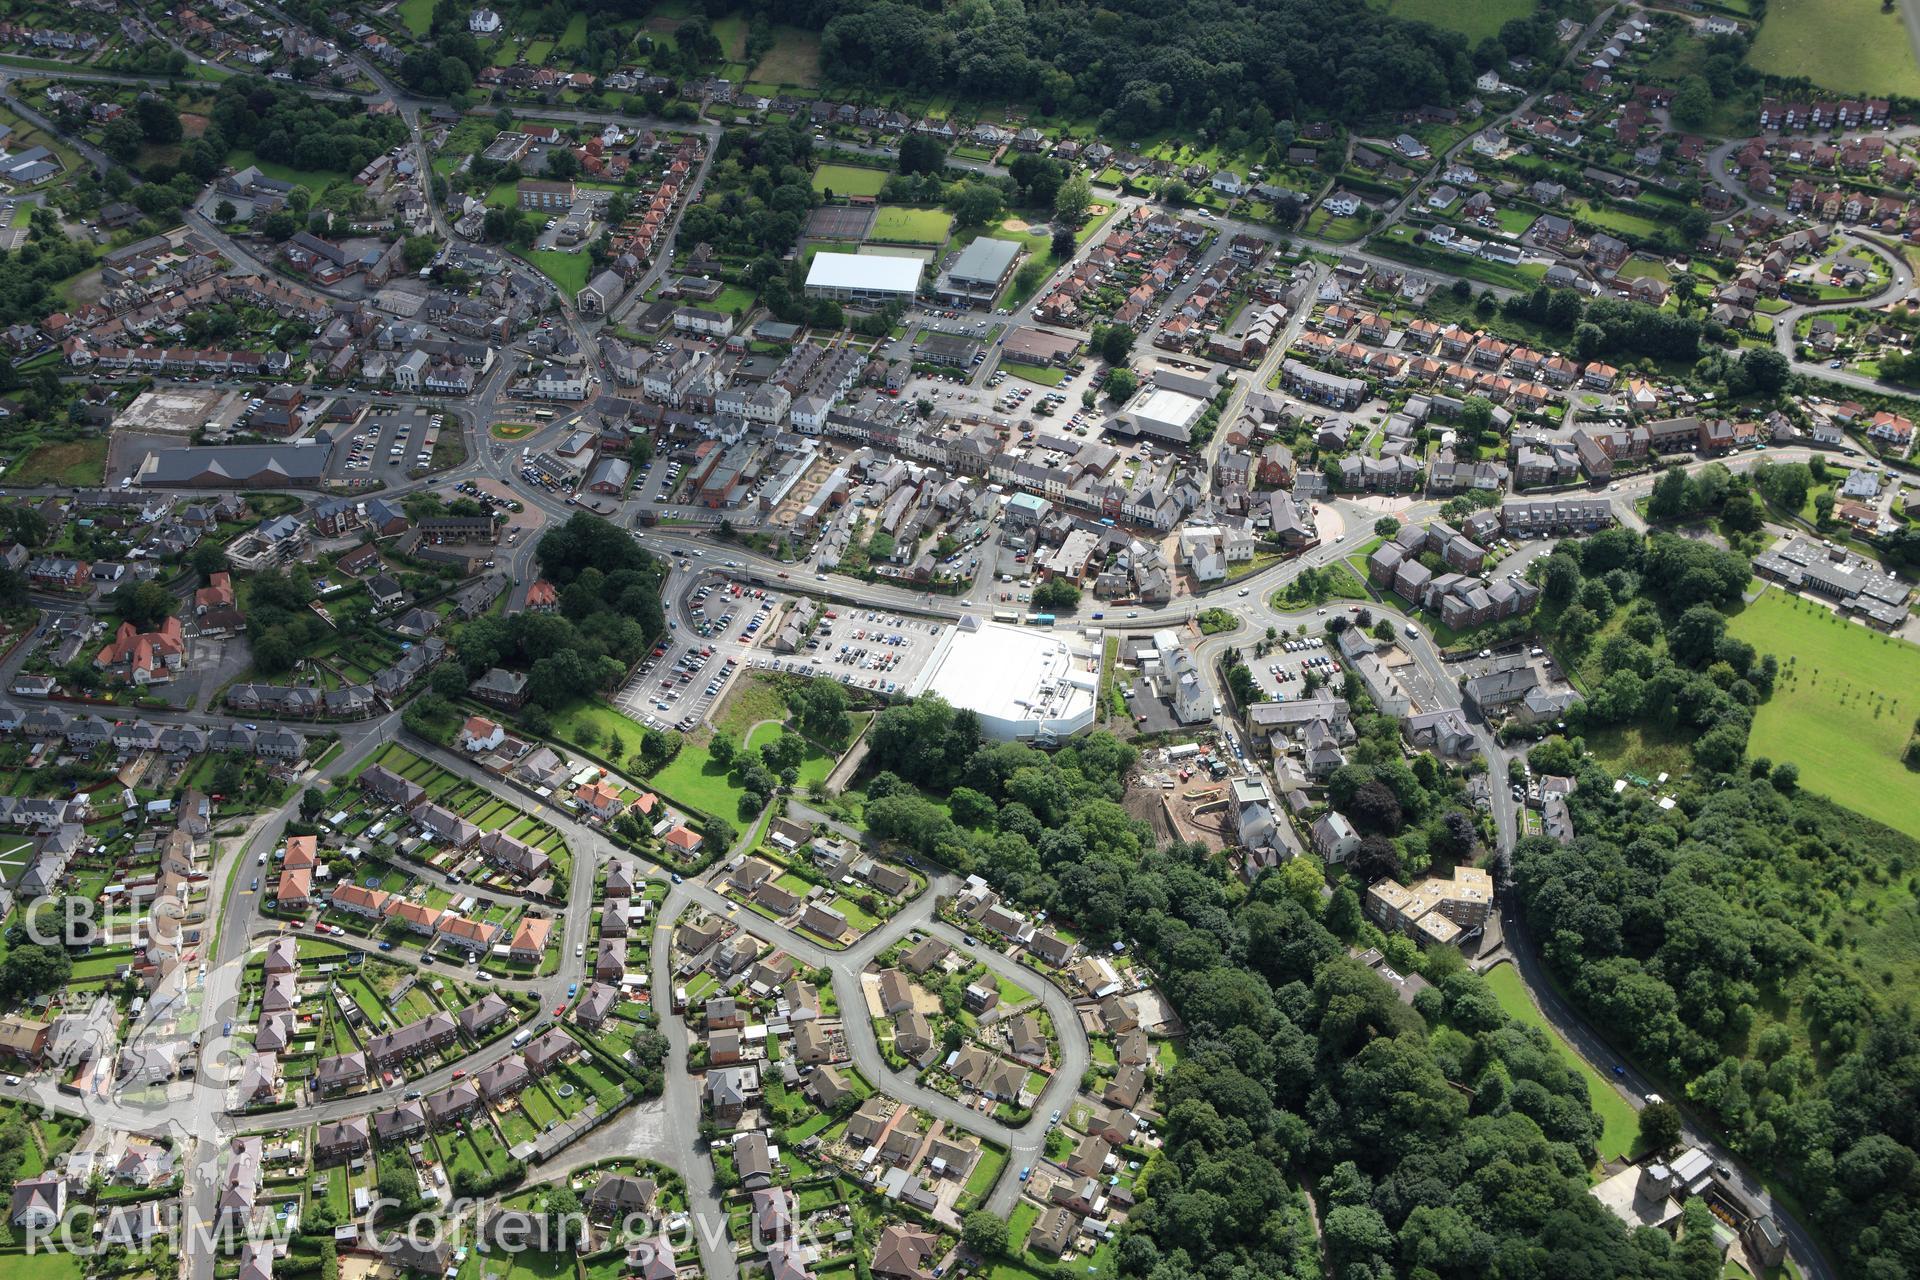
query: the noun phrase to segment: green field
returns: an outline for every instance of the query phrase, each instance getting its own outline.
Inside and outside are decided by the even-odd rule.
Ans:
[[[1577,219],[1583,219],[1603,229],[1626,236],[1649,238],[1658,235],[1664,224],[1653,218],[1615,208],[1599,206],[1584,200],[1571,202],[1572,215]]]
[[[802,788],[815,781],[824,781],[835,761],[835,757],[808,742],[806,754],[799,768],[799,784]],[[783,732],[781,724],[761,723],[748,735],[743,744],[746,749],[755,751],[779,737]]]
[[[950,215],[938,209],[887,206],[879,209],[868,239],[876,241],[935,245],[944,243],[950,232],[952,220]]]
[[[1792,761],[1800,768],[1800,783],[1870,818],[1909,835],[1920,837],[1920,806],[1915,805],[1916,779],[1900,760],[1920,708],[1920,650],[1856,624],[1839,620],[1826,608],[1771,589],[1731,618],[1730,633],[1779,658],[1782,668],[1773,695],[1757,709],[1748,748],[1749,756]]]
[[[1621,1157],[1631,1152],[1638,1133],[1637,1113],[1620,1093],[1594,1068],[1583,1060],[1551,1026],[1533,1003],[1513,965],[1503,962],[1489,970],[1482,976],[1508,1016],[1517,1022],[1542,1029],[1586,1078],[1591,1106],[1605,1126],[1596,1147],[1599,1158],[1605,1160]]]
[[[303,170],[275,162],[257,159],[251,150],[238,149],[229,153],[228,162],[236,170],[249,166],[255,166],[267,177],[308,187],[317,196],[336,182],[346,181],[352,176],[342,171]]]
[[[11,1276],[24,1280],[78,1280],[88,1273],[85,1261],[78,1255],[69,1251],[57,1251],[43,1245],[34,1252],[5,1253],[5,1266]]]
[[[878,196],[889,174],[886,170],[837,164],[824,164],[813,175],[813,189],[818,192],[831,191],[836,195]]]
[[[1470,4],[1455,0],[1388,0],[1384,7],[1396,17],[1425,22],[1444,30],[1459,32],[1473,42],[1497,35],[1501,26],[1512,19],[1529,17],[1537,6],[1529,0],[1471,0]]]
[[[1036,366],[1003,360],[997,368],[1013,377],[1045,386],[1057,386],[1065,379],[1066,371],[1058,368]]]
[[[1753,67],[1763,72],[1788,77],[1806,77],[1816,85],[1836,92],[1920,96],[1920,68],[1898,8],[1883,11],[1882,6],[1861,0],[1772,0],[1747,58]]]
[[[0,836],[0,868],[5,868],[11,871],[24,868],[33,856],[35,842],[32,838],[21,836]]]
[[[552,716],[553,735],[588,748],[604,758],[621,757],[613,763],[622,763],[626,754],[637,747],[645,731],[644,726],[609,705],[597,701],[579,700]],[[613,748],[613,739],[619,739],[619,750]]]
[[[588,281],[593,259],[586,253],[571,253],[561,250],[530,250],[518,255],[549,278],[571,298],[575,297]]]
[[[45,444],[30,451],[11,470],[6,477],[8,485],[23,486],[50,484],[74,486],[99,485],[103,479],[108,443],[104,438]]]
[[[814,87],[819,81],[820,33],[790,26],[775,26],[774,31],[775,42],[754,69],[753,76],[756,82],[779,86]]]
[[[736,820],[739,798],[746,793],[730,781],[726,770],[713,761],[705,747],[687,744],[671,763],[652,778],[651,782],[670,798],[731,822]]]
[[[560,50],[565,51],[579,50],[586,47],[588,39],[588,17],[584,14],[573,14],[557,45]]]
[[[414,36],[424,36],[430,29],[435,0],[403,0],[396,11],[406,27]]]

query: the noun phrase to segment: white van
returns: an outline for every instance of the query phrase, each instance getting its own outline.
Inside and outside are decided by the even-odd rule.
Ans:
[[[516,1049],[521,1047],[533,1038],[531,1030],[522,1030],[513,1038],[512,1045]]]

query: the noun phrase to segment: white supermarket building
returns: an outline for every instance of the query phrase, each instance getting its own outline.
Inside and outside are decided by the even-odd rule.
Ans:
[[[1000,741],[1051,741],[1090,727],[1094,718],[1102,647],[1076,630],[1017,626],[987,622],[968,616],[943,632],[936,650],[908,691],[913,697],[936,693],[954,706],[975,712],[987,737]]]

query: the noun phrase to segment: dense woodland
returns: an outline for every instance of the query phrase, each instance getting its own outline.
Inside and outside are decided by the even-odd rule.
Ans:
[[[542,575],[559,587],[559,610],[551,614],[520,612],[504,618],[481,616],[462,628],[455,643],[465,672],[475,677],[494,665],[505,665],[527,670],[529,700],[549,710],[558,710],[578,698],[597,695],[621,679],[667,629],[660,593],[664,573],[660,564],[617,527],[598,517],[580,513],[542,535],[537,550]]]
[[[1637,787],[1615,795],[1602,772],[1586,769],[1572,806],[1578,837],[1566,847],[1537,837],[1520,842],[1513,863],[1524,913],[1567,991],[1599,1028],[1714,1122],[1745,1157],[1778,1173],[1806,1209],[1804,1221],[1828,1238],[1846,1275],[1882,1280],[1920,1275],[1920,1032],[1899,990],[1883,930],[1861,937],[1860,923],[1911,909],[1920,844],[1800,790],[1792,766],[1755,761],[1742,781],[1716,791],[1692,793],[1670,812]]]
[[[1747,558],[1705,542],[1662,533],[1646,539],[1631,530],[1611,529],[1584,540],[1561,542],[1539,568],[1529,569],[1541,583],[1543,604],[1562,657],[1585,677],[1587,698],[1569,712],[1569,723],[1584,729],[1646,723],[1663,733],[1687,736],[1696,765],[1719,774],[1739,768],[1751,727],[1753,708],[1772,692],[1778,672],[1777,659],[1728,634],[1720,607],[1736,602],[1752,578]]]
[[[1566,847],[1538,836],[1521,841],[1512,858],[1521,907],[1552,968],[1594,1025],[1709,1119],[1748,1160],[1776,1171],[1807,1209],[1804,1221],[1827,1236],[1849,1275],[1887,1277],[1920,1273],[1920,1130],[1912,1104],[1920,1084],[1920,1043],[1884,930],[1912,911],[1920,844],[1799,789],[1796,766],[1745,755],[1754,708],[1774,691],[1780,660],[1729,634],[1724,612],[1750,583],[1746,558],[1700,540],[1616,530],[1557,546],[1540,571],[1544,619],[1588,695],[1567,717],[1575,735],[1631,725],[1657,738],[1688,742],[1698,786],[1681,786],[1674,809],[1659,810],[1651,793],[1631,786],[1619,795],[1576,738],[1551,737],[1530,752],[1535,771],[1579,778],[1572,808],[1577,838]],[[1803,464],[1771,464],[1744,478],[1717,467],[1666,473],[1651,494],[1649,514],[1659,519],[1714,511],[1738,539],[1768,501],[1797,510],[1813,477]]]
[[[406,123],[397,116],[370,115],[357,101],[316,99],[295,89],[279,87],[264,79],[251,77],[230,79],[221,85],[210,112],[211,127],[188,147],[182,166],[203,169],[204,163],[189,165],[189,160],[202,154],[214,163],[216,174],[229,147],[251,149],[258,159],[302,169],[355,173],[408,137]]]
[[[1323,899],[1318,881],[1271,872],[1249,890],[1221,856],[1184,843],[1162,846],[1117,803],[1134,750],[1099,732],[1046,754],[1023,745],[986,743],[972,714],[926,699],[882,712],[871,727],[871,758],[888,766],[866,782],[868,826],[981,874],[1025,907],[1061,910],[1094,942],[1121,937],[1156,974],[1190,1031],[1186,1058],[1158,1087],[1168,1129],[1165,1156],[1149,1165],[1144,1199],[1116,1250],[1121,1274],[1164,1280],[1308,1277],[1322,1274],[1301,1185],[1317,1197],[1326,1255],[1339,1277],[1554,1277],[1558,1280],[1717,1276],[1720,1261],[1703,1228],[1676,1243],[1658,1231],[1630,1236],[1587,1192],[1585,1174],[1599,1129],[1580,1078],[1538,1031],[1510,1023],[1489,991],[1444,948],[1424,961],[1437,986],[1409,1007],[1345,950],[1365,927],[1350,888]]]
[[[1113,0],[1097,5],[1078,0],[1028,5],[1016,0],[984,0],[960,6],[892,0],[812,0],[787,19],[821,25],[823,71],[835,81],[1033,102],[1045,112],[1097,117],[1119,134],[1136,136],[1173,125],[1232,127],[1261,110],[1270,129],[1274,118],[1315,111],[1352,118],[1464,98],[1471,88],[1474,60],[1464,36],[1386,16],[1363,0],[1259,0]]]

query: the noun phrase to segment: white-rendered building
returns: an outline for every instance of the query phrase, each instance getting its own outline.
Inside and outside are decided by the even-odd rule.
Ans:
[[[1008,626],[967,617],[944,632],[931,659],[908,690],[913,697],[936,693],[955,706],[975,711],[985,735],[996,740],[1045,741],[1064,737],[1089,727],[1093,721],[1099,677],[1100,645],[1086,642],[1078,631]]]
[[[1181,642],[1173,629],[1163,629],[1154,634],[1155,668],[1150,674],[1156,689],[1168,700],[1177,719],[1186,725],[1210,719],[1211,700],[1193,655]]]

